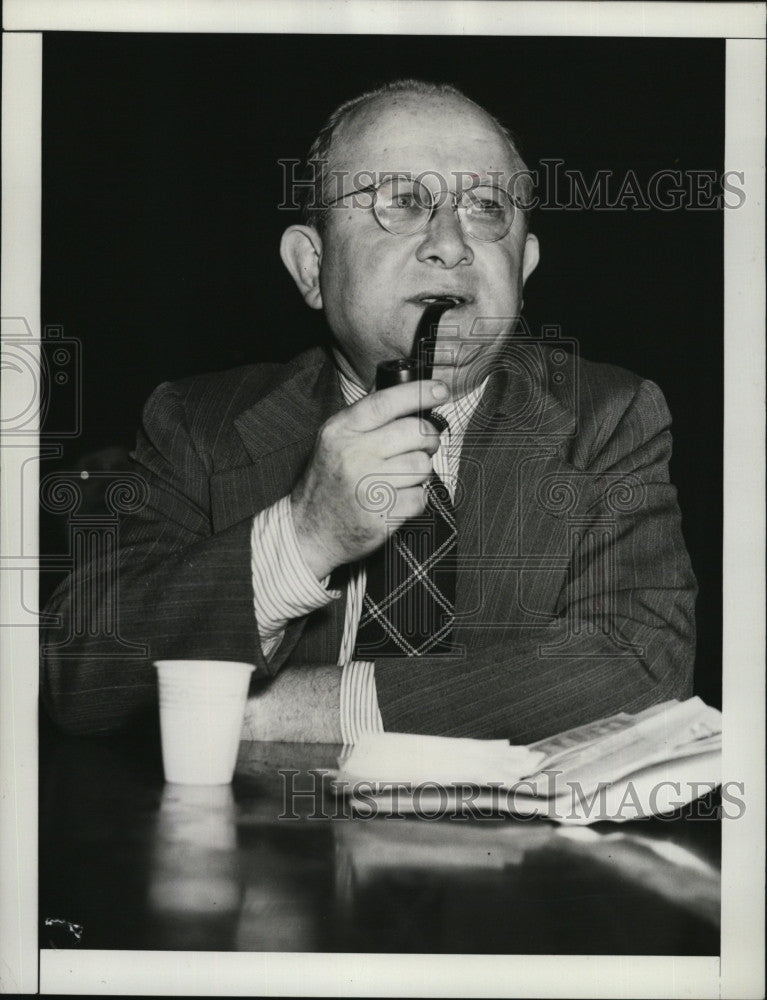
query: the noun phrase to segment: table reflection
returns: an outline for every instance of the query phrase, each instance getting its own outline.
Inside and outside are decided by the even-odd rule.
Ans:
[[[230,937],[241,906],[242,890],[237,842],[236,809],[231,786],[190,786],[167,784],[163,790],[151,843],[147,897],[149,916],[157,932],[180,948],[199,948],[212,936],[217,939]]]
[[[335,823],[337,884],[346,904],[355,890],[370,883],[393,868],[400,872],[449,873],[456,870],[500,870],[511,865],[519,865],[534,852],[556,853],[573,861],[602,865],[619,878],[644,885],[676,905],[684,906],[718,925],[719,919],[720,870],[698,854],[671,841],[637,833],[595,831],[590,828],[507,821],[466,823],[441,821],[432,823],[414,819],[381,819]]]
[[[574,854],[579,854],[592,864],[602,865],[627,881],[643,886],[669,902],[688,911],[718,927],[720,923],[721,871],[699,854],[672,841],[626,832],[605,833],[582,827],[563,827],[558,830],[559,843],[567,845]]]
[[[122,949],[470,953],[717,954],[719,905],[718,824],[711,821],[659,820],[569,828],[548,821],[350,818],[333,797],[318,805],[311,796],[299,800],[295,819],[285,820],[284,767],[298,773],[296,788],[325,787],[306,772],[333,764],[335,749],[274,744],[244,745],[233,786],[163,785],[158,748],[145,747],[140,754],[128,744],[56,739],[41,771],[40,912],[42,946]],[[83,928],[82,936],[52,932],[50,921],[69,922]]]
[[[707,927],[703,935],[713,952],[717,948],[720,899],[719,869],[699,854],[664,837],[664,831],[619,832],[559,826],[546,822],[482,821],[471,823],[378,818],[373,820],[333,823],[336,851],[335,888],[339,914],[350,941],[359,941],[362,926],[370,939],[376,934],[375,950],[441,950],[439,944],[462,935],[466,951],[546,951],[545,943],[565,927],[570,949],[577,952],[588,937],[601,943],[608,952],[611,940],[628,939],[639,953],[661,950],[664,934],[689,942],[696,928]],[[384,914],[394,897],[402,909],[417,909],[424,899],[424,923],[404,934],[397,933],[397,910]]]

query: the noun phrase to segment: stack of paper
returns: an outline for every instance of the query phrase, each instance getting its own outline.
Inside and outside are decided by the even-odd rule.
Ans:
[[[343,778],[353,781],[400,782],[416,785],[431,782],[446,784],[474,783],[480,785],[497,782],[506,783],[534,773],[540,769],[546,755],[544,750],[510,745],[509,740],[483,740],[395,733],[381,733],[362,736],[342,765]]]
[[[352,807],[367,815],[422,814],[429,816],[469,814],[509,814],[546,817],[560,822],[582,824],[604,820],[621,821],[673,811],[713,790],[720,783],[721,753],[721,714],[696,697],[683,702],[669,701],[633,716],[623,713],[548,738],[524,748],[504,742],[389,733],[365,736],[340,763],[337,786],[351,798]]]

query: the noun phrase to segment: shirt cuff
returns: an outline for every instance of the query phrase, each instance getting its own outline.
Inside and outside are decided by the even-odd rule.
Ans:
[[[384,731],[382,718],[378,704],[373,662],[365,661],[352,661],[344,665],[341,678],[340,699],[340,718],[342,737],[345,745],[350,746],[357,742],[360,736],[367,733],[379,733]]]
[[[289,495],[254,516],[251,534],[251,562],[254,608],[259,636],[264,656],[268,660],[281,643],[288,622],[306,615],[340,597],[342,591],[327,589],[328,576],[322,582],[318,581],[307,565],[300,551],[293,523]]]

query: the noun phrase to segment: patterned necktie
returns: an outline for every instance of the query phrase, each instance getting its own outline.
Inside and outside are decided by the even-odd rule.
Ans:
[[[355,659],[373,659],[385,656],[420,656],[447,652],[451,648],[452,630],[454,618],[456,529],[454,511],[448,490],[437,474],[433,473],[425,485],[426,507],[423,514],[404,523],[389,538],[386,543],[366,561],[367,583],[356,641]],[[449,559],[453,566],[442,565]]]

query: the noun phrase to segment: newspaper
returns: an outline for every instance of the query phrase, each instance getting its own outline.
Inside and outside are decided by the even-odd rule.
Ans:
[[[720,783],[721,753],[721,713],[696,697],[683,701],[671,700],[634,715],[621,713],[553,736],[521,748],[502,742],[390,733],[365,736],[338,765],[337,789],[350,797],[352,808],[369,815],[420,813],[436,819],[440,808],[446,814],[511,814],[543,817],[569,823],[589,823],[601,820],[621,821],[673,811],[711,791]]]
[[[578,781],[583,788],[594,789],[600,783],[614,783],[619,779],[654,765],[711,752],[721,749],[721,713],[695,697],[683,702],[674,700],[666,702],[633,716],[623,713],[558,735],[531,745],[528,749],[544,753],[544,761],[537,775],[531,777],[534,784],[548,777],[541,772],[557,770],[564,782]]]

